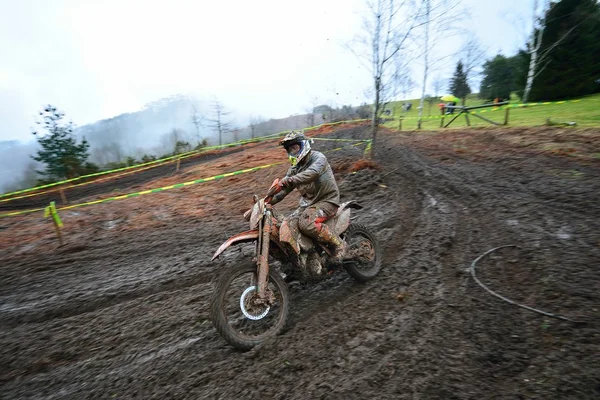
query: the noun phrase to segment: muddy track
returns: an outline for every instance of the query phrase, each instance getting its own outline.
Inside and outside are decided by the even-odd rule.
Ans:
[[[384,245],[385,268],[379,278],[364,285],[356,284],[342,271],[321,284],[292,287],[291,320],[285,333],[244,354],[233,350],[215,332],[208,319],[208,305],[214,279],[220,270],[243,260],[245,251],[229,251],[215,264],[208,260],[225,235],[246,228],[238,216],[222,215],[198,225],[178,221],[153,232],[109,232],[79,252],[4,259],[0,290],[2,305],[0,312],[0,393],[7,398],[65,399],[78,398],[289,398],[492,399],[590,399],[600,397],[600,337],[598,325],[600,271],[594,267],[600,257],[600,165],[544,154],[509,154],[476,160],[423,145],[416,139],[383,133],[375,155],[383,169],[337,174],[344,199],[358,199],[366,208],[356,213],[357,221],[373,228]],[[473,282],[467,270],[472,260],[489,248],[514,243],[520,247],[502,249],[479,262],[478,275],[486,285],[519,302],[587,322],[578,326],[518,309],[491,296]],[[359,138],[366,130],[355,128],[335,135]],[[332,163],[346,163],[342,156],[332,155]]]

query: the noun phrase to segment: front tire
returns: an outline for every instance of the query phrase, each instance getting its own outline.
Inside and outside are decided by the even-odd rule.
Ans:
[[[364,225],[352,223],[345,232],[343,236],[346,242],[347,248],[344,263],[345,270],[357,281],[363,283],[373,279],[381,270],[382,255],[379,243],[374,234]]]
[[[239,350],[248,350],[261,343],[265,340],[278,334],[284,329],[289,313],[289,294],[287,286],[277,270],[270,269],[267,290],[271,295],[270,305],[254,304],[253,299],[259,299],[256,295],[257,269],[256,265],[252,263],[244,265],[225,270],[218,280],[211,304],[211,320],[215,328],[228,343]]]

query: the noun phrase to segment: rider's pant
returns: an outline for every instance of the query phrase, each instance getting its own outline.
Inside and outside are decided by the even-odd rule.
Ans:
[[[338,208],[339,207],[326,201],[322,201],[303,209],[302,208],[298,209],[296,213],[298,216],[298,227],[301,232],[306,235],[321,242],[327,243],[338,247],[341,243],[340,237],[333,232],[324,222],[328,219],[334,216]]]

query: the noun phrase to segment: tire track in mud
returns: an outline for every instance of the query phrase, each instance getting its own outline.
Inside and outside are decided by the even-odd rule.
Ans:
[[[85,257],[56,254],[50,255],[43,268],[46,273],[39,273],[40,267],[36,267],[33,277],[28,274],[23,275],[18,279],[6,280],[2,285],[12,291],[1,291],[2,303],[0,307],[0,322],[9,326],[15,326],[24,322],[35,322],[39,323],[57,318],[66,318],[90,312],[157,293],[179,289],[207,282],[213,279],[211,271],[214,267],[209,262],[205,244],[213,245],[209,248],[216,248],[217,239],[194,232],[182,231],[173,233],[180,237],[178,247],[184,250],[166,254],[160,245],[164,232],[149,233],[140,244],[132,249],[118,248],[114,251],[105,251],[105,247],[90,248]],[[197,248],[198,258],[187,252],[199,243],[203,244]],[[59,282],[77,281],[76,285],[62,286]],[[27,262],[19,265],[27,269]],[[104,268],[103,262],[107,262],[108,268]]]
[[[544,397],[556,395],[556,391],[580,398],[593,398],[594,380],[589,376],[572,377],[568,385],[560,381],[565,371],[551,378],[545,378],[532,387],[525,382],[532,382],[531,368],[544,364],[549,351],[547,338],[556,335],[568,337],[569,345],[589,371],[600,364],[592,359],[584,348],[595,342],[595,348],[600,349],[600,342],[589,330],[570,329],[568,324],[556,323],[555,333],[539,332],[539,317],[515,310],[509,306],[490,298],[469,279],[466,268],[475,257],[493,246],[517,242],[523,249],[509,257],[509,263],[526,262],[527,270],[513,270],[514,275],[505,277],[503,292],[516,299],[528,297],[524,302],[533,304],[556,295],[555,289],[572,298],[562,297],[567,303],[591,304],[588,298],[600,306],[600,296],[588,297],[591,293],[573,284],[566,290],[551,286],[539,290],[532,279],[537,275],[541,282],[577,282],[581,286],[588,286],[594,281],[600,284],[600,276],[567,258],[563,266],[545,265],[543,269],[536,268],[538,259],[556,260],[564,251],[555,242],[567,240],[585,250],[576,257],[590,260],[600,255],[598,247],[590,248],[594,225],[598,228],[598,221],[592,224],[585,209],[598,209],[598,199],[585,195],[600,189],[597,169],[580,166],[588,178],[578,191],[569,196],[571,204],[568,214],[556,214],[555,207],[564,201],[560,193],[570,192],[571,182],[548,176],[544,166],[558,164],[566,170],[579,164],[572,162],[554,161],[545,156],[532,160],[525,176],[533,183],[533,187],[520,187],[513,182],[523,175],[511,175],[493,165],[485,164],[475,169],[466,162],[447,166],[433,163],[410,149],[407,153],[416,172],[432,178],[421,180],[421,186],[452,205],[455,213],[455,233],[448,243],[450,251],[443,251],[443,278],[451,289],[446,300],[448,318],[442,323],[453,328],[439,330],[436,342],[432,343],[437,363],[444,366],[444,376],[431,380],[429,387],[418,389],[424,398],[437,397],[450,398],[454,396],[488,398],[489,394],[483,387],[503,388],[510,395],[545,393]],[[534,228],[536,215],[553,215],[548,231],[541,236]],[[511,288],[518,285],[521,277],[528,279],[530,285],[513,294]],[[578,233],[572,235],[561,232],[564,226],[577,226]],[[540,191],[553,201],[539,204]],[[563,359],[565,354],[552,348],[553,358]],[[556,302],[546,308],[557,311]],[[572,279],[582,275],[592,280]],[[459,195],[463,187],[467,187],[466,195]],[[573,298],[578,293],[585,293],[580,299]],[[423,366],[432,367],[423,360]]]
[[[52,339],[71,342],[71,346],[61,346],[70,349],[64,354],[48,349],[24,350],[17,365],[12,359],[11,369],[0,375],[0,382],[9,380],[10,372],[21,374],[21,379],[16,386],[9,384],[5,389],[21,393],[43,393],[43,388],[52,386],[56,389],[48,391],[47,398],[80,398],[90,394],[79,383],[84,381],[100,390],[106,390],[115,381],[127,376],[136,376],[136,371],[142,373],[155,359],[169,357],[194,345],[201,340],[210,343],[217,338],[207,318],[210,293],[210,282],[188,288],[155,294],[88,313],[60,320],[56,319],[43,324],[33,323],[21,325],[15,335],[27,334],[31,342],[42,342]],[[129,319],[123,319],[122,314],[129,314]],[[8,337],[1,339],[6,344]],[[75,397],[69,396],[78,393]]]

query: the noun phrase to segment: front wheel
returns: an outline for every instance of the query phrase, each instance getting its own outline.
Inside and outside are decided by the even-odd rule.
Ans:
[[[360,224],[356,224],[352,223],[345,232],[343,236],[347,246],[344,258],[344,268],[355,280],[362,283],[372,279],[380,272],[382,259],[380,246],[374,234],[366,227]]]
[[[288,288],[279,273],[275,270],[270,270],[268,284],[264,298],[258,297],[257,284],[257,268],[255,264],[249,263],[242,266],[232,268],[223,272],[218,281],[211,305],[211,320],[216,329],[230,345],[241,350],[248,350],[269,338],[278,334],[284,329],[289,313],[289,297]]]

